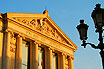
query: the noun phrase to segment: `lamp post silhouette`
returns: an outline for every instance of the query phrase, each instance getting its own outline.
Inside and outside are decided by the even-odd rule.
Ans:
[[[84,20],[80,20],[80,24],[76,27],[79,33],[80,37],[80,38],[82,41],[82,42],[81,46],[85,46],[83,47],[86,48],[86,45],[89,44],[92,48],[96,49],[100,49],[100,53],[102,60],[103,69],[104,69],[104,49],[103,36],[102,36],[104,29],[103,30],[104,22],[104,9],[100,7],[101,5],[100,4],[96,4],[96,6],[91,15],[92,18],[94,22],[96,30],[96,33],[99,33],[99,37],[98,41],[99,39],[99,44],[97,46],[91,43],[87,43],[86,41],[88,37],[87,36],[87,31],[89,26],[88,25],[84,23]]]

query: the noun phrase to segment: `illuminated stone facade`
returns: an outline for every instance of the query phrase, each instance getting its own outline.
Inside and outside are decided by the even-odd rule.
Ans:
[[[22,13],[12,13],[0,14],[0,69],[74,69],[73,63],[74,57],[73,53],[76,51],[77,47],[69,38],[56,24],[49,16],[48,12],[46,9],[43,13],[43,14]]]

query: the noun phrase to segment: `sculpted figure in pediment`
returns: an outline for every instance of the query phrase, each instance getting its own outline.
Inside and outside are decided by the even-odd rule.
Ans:
[[[22,22],[27,25],[31,27],[33,27],[32,23],[29,22],[32,22],[25,19],[23,19]]]
[[[42,31],[47,34],[49,33],[49,28],[46,22],[46,19],[43,19],[42,26]]]
[[[53,37],[57,36],[56,35],[56,30],[52,29],[50,31],[50,35]]]
[[[40,31],[43,29],[41,29],[42,27],[40,21],[41,20],[37,20],[37,25],[36,29]]]
[[[38,24],[38,22],[37,24],[35,19],[33,19],[30,21],[30,25],[31,24],[33,28],[36,28]]]

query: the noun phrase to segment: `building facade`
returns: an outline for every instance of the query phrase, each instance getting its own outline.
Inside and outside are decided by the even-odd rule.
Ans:
[[[49,16],[48,12],[46,9],[43,13],[39,13],[35,14],[31,13],[9,13],[1,14],[0,12],[0,69],[74,69],[73,63],[74,57],[73,53],[76,51],[77,47],[69,38],[56,24]]]

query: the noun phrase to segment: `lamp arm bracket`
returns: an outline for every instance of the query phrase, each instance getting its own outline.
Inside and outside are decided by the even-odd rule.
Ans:
[[[93,45],[95,44],[90,43],[86,43],[86,41],[83,41],[83,44],[80,46],[84,46],[85,49],[87,44],[88,45],[89,44],[92,48],[97,49],[99,49],[98,46]]]
[[[99,49],[98,46],[93,45],[95,44],[90,43],[86,43],[86,45],[89,44],[92,48],[97,49]]]

